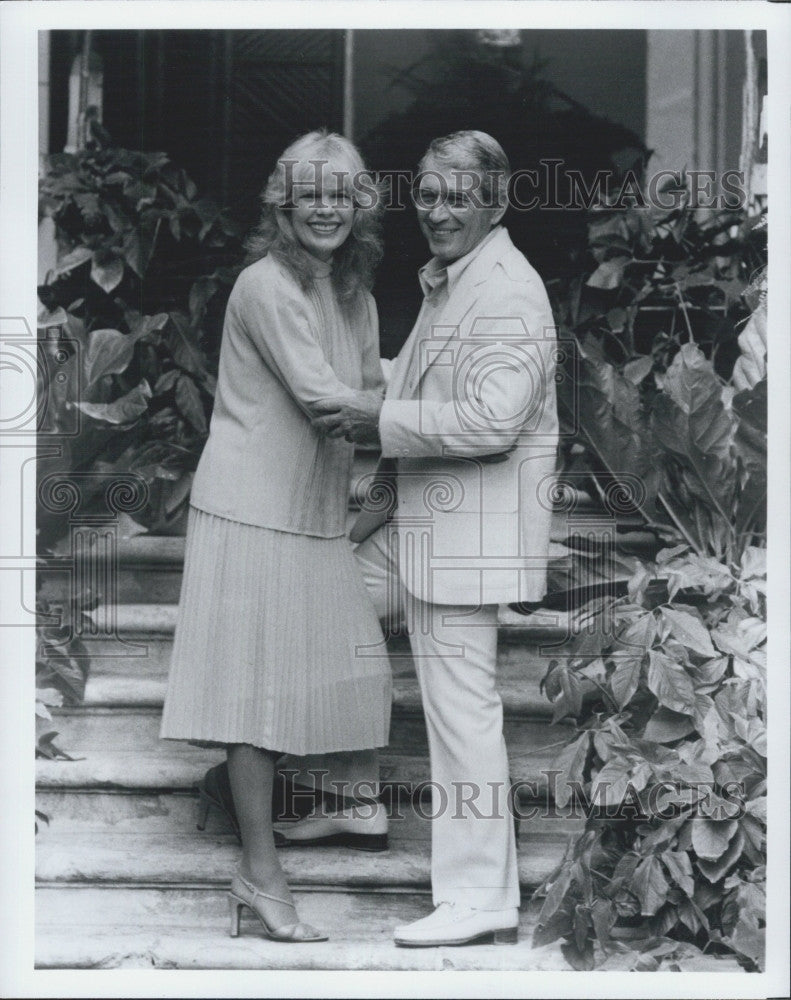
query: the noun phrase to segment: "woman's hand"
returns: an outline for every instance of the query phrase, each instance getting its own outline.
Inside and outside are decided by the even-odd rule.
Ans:
[[[378,424],[384,397],[382,391],[376,390],[353,391],[350,396],[326,398],[315,402],[311,408],[317,415],[311,421],[312,426],[327,437],[334,438],[342,437],[351,442],[359,444],[380,444]]]

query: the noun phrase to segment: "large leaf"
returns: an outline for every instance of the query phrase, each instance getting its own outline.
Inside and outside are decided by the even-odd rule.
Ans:
[[[738,952],[748,957],[761,965],[765,947],[765,932],[763,926],[766,920],[766,902],[765,891],[760,885],[752,883],[742,883],[730,893],[723,907],[723,926],[730,934],[724,940]]]
[[[713,598],[718,596],[732,585],[734,579],[728,567],[713,557],[690,554],[663,560],[663,551],[657,555],[657,561],[668,576],[668,589],[670,600],[674,598],[679,589],[699,589],[708,597]],[[662,550],[667,553],[674,550]]]
[[[767,366],[767,317],[766,306],[763,302],[753,313],[737,339],[742,353],[735,363],[732,375],[732,380],[735,387],[740,390],[751,388],[761,380],[766,378]]]
[[[756,578],[765,578],[767,571],[767,553],[765,548],[753,546],[749,546],[744,551],[741,558],[741,579],[744,580]]]
[[[143,324],[137,331],[126,334],[114,329],[104,329],[94,330],[90,335],[87,351],[84,356],[83,369],[86,387],[91,386],[104,376],[121,373],[126,370],[132,358],[135,345],[149,330],[149,325]]]
[[[630,257],[618,256],[602,262],[587,280],[586,284],[591,287],[607,290],[617,289],[622,282],[624,269],[630,262]]]
[[[615,754],[619,752],[618,748],[628,746],[628,739],[618,724],[611,718],[605,724],[603,729],[593,732],[593,741],[595,749],[601,759],[605,763],[611,759]]]
[[[698,857],[710,861],[716,860],[724,854],[731,840],[738,830],[737,820],[728,820],[718,821],[702,817],[695,817],[692,821],[692,844]]]
[[[610,678],[610,686],[618,708],[622,710],[629,702],[637,690],[641,673],[644,655],[620,658],[616,659],[616,667]]]
[[[107,293],[111,293],[120,283],[123,278],[124,270],[123,260],[111,255],[102,255],[97,252],[93,258],[90,278]]]
[[[669,887],[661,868],[660,862],[656,856],[650,856],[639,864],[632,879],[631,888],[640,902],[642,916],[653,916],[666,901]]]
[[[556,875],[547,893],[538,919],[539,925],[545,925],[560,907],[571,882],[571,866],[566,864]]]
[[[606,949],[610,940],[610,932],[617,918],[612,901],[605,898],[599,897],[593,901],[591,909],[591,918],[596,936],[602,948]]]
[[[552,661],[542,681],[542,686],[553,705],[553,722],[557,722],[569,716],[576,718],[580,713],[582,706],[582,686],[578,671],[572,668],[565,662]]]
[[[554,762],[553,768],[561,772],[555,791],[555,799],[558,806],[562,808],[569,802],[571,795],[570,782],[582,782],[583,772],[588,757],[590,746],[590,732],[586,731],[562,751]]]
[[[687,735],[695,729],[695,722],[687,715],[675,712],[661,705],[649,720],[643,734],[644,739],[660,743],[670,743]]]
[[[708,510],[730,526],[734,490],[736,482],[736,468],[732,452],[734,422],[724,403],[721,385],[711,364],[694,344],[684,344],[665,374],[663,391],[655,400],[651,423],[652,431],[658,443],[676,459],[683,472],[683,487]],[[670,501],[677,511],[680,504],[671,496]]]
[[[638,510],[650,521],[656,489],[656,473],[651,442],[641,408],[639,388],[600,356],[592,344],[580,346],[578,377],[574,386],[566,379],[562,385],[559,402],[565,421],[576,430],[580,440],[589,450],[595,471],[606,476],[606,482],[621,484],[608,490],[614,510],[622,507],[624,514]]]
[[[127,263],[141,279],[144,278],[153,253],[161,223],[161,214],[154,211],[143,211],[140,215],[140,220],[137,226],[129,230],[123,241],[122,254]]]
[[[138,339],[146,339],[152,334],[161,330],[167,323],[170,317],[168,313],[162,312],[151,315],[142,315],[135,312],[129,312],[125,315],[130,326],[130,335]]]
[[[202,376],[205,371],[206,365],[204,352],[199,345],[197,332],[191,328],[188,317],[179,311],[171,314],[172,328],[168,338],[168,344],[176,364],[193,375]]]
[[[179,410],[198,433],[206,433],[207,427],[205,415],[199,391],[192,378],[186,375],[182,375],[176,384],[175,401]]]
[[[656,650],[649,650],[648,686],[661,704],[675,712],[693,716],[695,709],[695,694],[693,682],[690,677],[680,665],[666,655]]]
[[[78,246],[59,260],[56,272],[58,276],[65,274],[92,259],[93,253],[89,248],[82,246]]]
[[[190,290],[189,297],[190,323],[193,328],[198,327],[204,316],[208,302],[218,289],[218,282],[211,276],[204,276],[195,281]]]
[[[708,658],[715,657],[716,653],[707,628],[699,618],[692,614],[679,608],[667,607],[662,610],[662,615],[669,626],[673,636],[686,647]]]
[[[641,356],[629,362],[624,366],[623,375],[636,386],[651,372],[654,362],[653,356]]]
[[[735,438],[736,444],[748,464],[761,464],[765,463],[767,439],[767,414],[768,400],[767,393],[768,387],[766,377],[753,387],[737,393],[733,398],[732,406],[739,419]]]
[[[727,657],[719,656],[707,661],[703,664],[694,666],[692,671],[696,686],[696,690],[698,694],[707,692],[701,692],[701,688],[705,689],[714,690],[719,683],[728,665]]]
[[[672,879],[691,900],[694,892],[694,882],[692,866],[688,854],[684,852],[667,851],[662,854],[662,859]]]
[[[593,802],[598,803],[603,807],[612,808],[622,803],[627,792],[633,793],[634,787],[632,783],[631,763],[620,756],[613,756],[601,769],[591,784],[590,795]]]
[[[623,709],[630,701],[638,687],[645,655],[656,635],[656,622],[652,613],[646,613],[631,623],[627,629],[619,634],[617,647],[612,656],[615,668],[610,678],[610,686],[619,709]]]
[[[574,969],[578,971],[591,971],[595,966],[595,961],[592,941],[587,941],[582,951],[575,941],[566,941],[561,946],[561,951],[568,964]]]
[[[744,837],[741,830],[737,830],[726,850],[718,859],[709,861],[702,858],[698,859],[697,865],[702,874],[712,883],[719,882],[735,865],[741,856],[744,846]]]
[[[148,401],[152,395],[150,387],[144,378],[136,388],[112,403],[96,403],[80,402],[75,404],[82,412],[96,420],[115,425],[126,425],[131,424],[146,412],[148,407]]]

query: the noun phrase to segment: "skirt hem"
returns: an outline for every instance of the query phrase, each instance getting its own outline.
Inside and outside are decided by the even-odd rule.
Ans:
[[[222,750],[231,745],[240,744],[250,745],[260,749],[283,755],[298,757],[336,753],[366,751],[387,748],[388,741],[368,743],[364,745],[336,745],[308,748],[302,747],[294,748],[286,746],[274,746],[265,744],[257,740],[244,739],[222,740],[210,740],[184,736],[161,736],[159,740],[174,742],[183,742],[197,749],[213,749]]]

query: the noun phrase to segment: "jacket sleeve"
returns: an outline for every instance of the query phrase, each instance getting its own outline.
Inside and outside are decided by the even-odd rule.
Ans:
[[[499,295],[484,294],[466,318],[462,337],[456,347],[450,400],[412,399],[386,399],[379,419],[383,455],[387,457],[476,457],[507,451],[523,440],[529,429],[541,425],[544,407],[555,407],[554,364],[554,323],[544,289],[531,282],[509,282],[508,286],[499,285]]]
[[[310,416],[314,416],[313,405],[323,398],[352,395],[352,389],[339,379],[329,364],[312,328],[307,300],[297,287],[285,279],[262,281],[248,270],[240,275],[229,302],[229,309],[234,309],[244,328],[268,367],[286,388],[300,407]]]

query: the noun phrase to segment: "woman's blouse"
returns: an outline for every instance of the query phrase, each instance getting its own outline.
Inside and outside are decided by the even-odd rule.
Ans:
[[[379,354],[377,313],[372,295],[362,291],[349,303],[338,302],[328,268],[316,262],[316,276],[310,288],[304,292],[285,266],[269,255],[243,270],[232,290],[225,317],[216,396],[209,437],[197,469],[190,502],[201,510],[241,522],[306,535],[333,537],[344,535],[354,446],[344,440],[324,437],[311,426],[312,405],[323,398],[348,395],[349,389],[376,388],[383,385]]]

